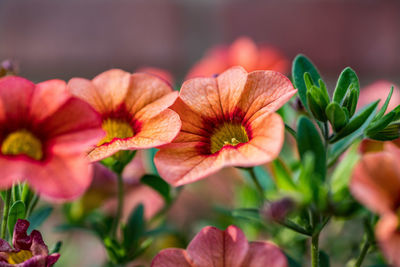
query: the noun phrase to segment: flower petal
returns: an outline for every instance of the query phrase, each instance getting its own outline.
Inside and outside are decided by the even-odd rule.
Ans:
[[[242,265],[244,267],[266,267],[264,266],[273,267],[287,267],[288,263],[285,256],[278,247],[271,243],[265,242],[251,242],[250,245],[249,251],[247,255],[246,259]]]
[[[151,266],[152,267],[178,267],[176,266],[183,267],[193,267],[193,265],[189,262],[187,254],[185,250],[181,249],[176,249],[172,248],[174,249],[165,249],[158,253],[152,261]]]
[[[249,121],[254,115],[263,114],[267,112],[274,112],[280,108],[283,105],[297,92],[288,78],[278,72],[272,71],[255,71],[248,74],[247,82],[241,96],[240,101],[238,104],[239,108],[245,115],[244,121]]]
[[[398,198],[400,191],[400,171],[397,158],[386,152],[378,152],[380,153],[367,154],[362,157],[361,161],[357,163],[353,171],[350,187],[351,192],[356,199],[373,211],[382,214],[392,211],[396,206],[398,202]]]
[[[50,80],[37,84],[33,95],[30,113],[35,121],[42,121],[50,116],[60,108],[71,96],[67,89],[65,81],[60,80]]]
[[[251,38],[245,37],[240,37],[233,42],[229,50],[229,57],[231,65],[238,65],[242,66],[245,70],[251,71],[256,70],[257,64],[258,66],[259,55],[257,46]]]
[[[376,227],[376,237],[385,256],[388,260],[390,264],[397,267],[400,266],[400,257],[398,256],[400,251],[400,234],[398,230],[399,220],[397,215],[393,213],[388,213],[381,218]]]
[[[103,97],[95,85],[89,80],[81,78],[74,78],[69,81],[67,86],[69,91],[75,96],[83,100],[88,103],[98,112],[102,114],[106,113],[111,111],[111,107],[105,105],[109,102],[103,101]]]
[[[157,76],[146,73],[135,73],[131,75],[131,80],[127,94],[125,100],[124,100],[127,110],[130,114],[134,114],[139,113],[134,117],[139,118],[144,117],[149,118],[153,117],[170,106],[175,101],[176,97],[175,95],[169,95],[173,90],[166,82]],[[170,96],[165,97],[167,95]]]
[[[147,121],[142,122],[140,131],[133,137],[125,139],[116,139],[109,143],[97,147],[88,154],[91,161],[97,161],[112,155],[120,150],[131,150],[146,149],[160,146],[169,143],[176,137],[180,130],[181,126],[181,122],[177,113],[169,109],[166,109],[157,116]]]
[[[97,92],[100,96],[104,105],[107,109],[107,111],[112,111],[118,108],[125,98],[131,81],[131,74],[122,70],[118,69],[111,69],[100,74],[95,77],[92,82],[97,89]]]
[[[75,199],[84,193],[91,183],[92,177],[92,171],[85,155],[64,157],[54,155],[41,165],[37,165],[27,179],[29,183],[36,191],[40,195],[47,199],[60,202]]]
[[[214,227],[206,227],[201,230],[190,243],[187,249],[187,252],[192,261],[194,266],[203,266],[226,267],[224,266],[236,267],[240,266],[246,256],[248,249],[248,243],[242,231],[238,228],[234,226],[229,226],[224,232]]]
[[[14,124],[17,128],[19,123],[24,120],[29,121],[30,119],[28,115],[31,102],[35,87],[33,83],[23,78],[13,76],[9,76],[4,78],[0,79],[0,121],[4,121],[6,118],[8,123],[7,127],[12,128]]]

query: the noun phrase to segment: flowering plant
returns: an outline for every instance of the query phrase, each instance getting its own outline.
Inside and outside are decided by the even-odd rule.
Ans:
[[[306,263],[313,267],[340,266],[361,266],[367,264],[390,264],[399,267],[400,239],[400,169],[396,163],[400,154],[398,93],[393,87],[379,86],[389,93],[379,105],[381,94],[364,93],[354,69],[344,68],[333,90],[329,90],[314,64],[304,55],[299,55],[293,60],[291,80],[275,70],[285,71],[287,63],[274,49],[255,45],[250,39],[242,38],[229,47],[219,48],[205,57],[191,72],[177,92],[171,87],[172,75],[162,70],[147,67],[133,74],[119,69],[108,70],[91,79],[73,78],[68,81],[52,80],[35,84],[8,71],[11,63],[3,64],[0,81],[0,164],[2,171],[0,184],[4,209],[0,229],[0,266],[52,266],[63,253],[60,242],[50,254],[39,231],[29,229],[29,223],[37,228],[48,218],[54,207],[48,204],[61,203],[62,223],[58,223],[57,230],[63,232],[86,230],[98,238],[106,253],[106,266],[120,266],[129,264],[162,267],[182,266],[293,267]],[[354,233],[347,230],[355,226]]]

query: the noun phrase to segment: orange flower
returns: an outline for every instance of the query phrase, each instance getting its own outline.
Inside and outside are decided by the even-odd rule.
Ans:
[[[258,71],[247,73],[242,67],[233,67],[215,78],[197,78],[186,81],[182,86],[179,98],[171,108],[180,115],[182,122],[182,130],[173,142],[163,147],[156,155],[154,160],[160,175],[170,183],[177,186],[193,182],[218,171],[225,166],[235,166],[248,167],[262,164],[273,160],[280,152],[284,139],[284,124],[280,116],[274,112],[290,99],[296,92],[289,80],[281,74],[273,71]]]
[[[394,266],[400,267],[400,259],[398,256],[400,252],[400,219],[399,221],[400,205],[399,199],[400,193],[400,168],[398,161],[400,155],[400,151],[397,147],[390,143],[386,143],[384,152],[372,153],[364,155],[359,163],[355,167],[350,185],[350,189],[354,197],[363,204],[373,211],[381,215],[381,218],[377,225],[375,233],[378,241],[385,255]]]
[[[142,67],[135,70],[138,72],[143,72],[155,75],[161,78],[172,86],[174,86],[175,82],[173,75],[168,71],[164,69],[153,67]]]
[[[87,103],[70,95],[65,82],[60,80],[52,80],[40,83],[36,85],[23,78],[10,76],[0,79],[0,138],[1,142],[0,165],[2,172],[0,180],[0,188],[7,188],[16,182],[25,180],[41,195],[48,198],[59,200],[71,200],[82,194],[91,183],[91,173],[86,155],[87,150],[96,144],[101,138],[103,134],[100,117]]]
[[[190,78],[206,76],[211,76],[215,74],[219,74],[233,66],[242,66],[249,72],[257,70],[272,70],[284,73],[288,72],[289,62],[281,54],[278,50],[270,46],[262,45],[257,46],[254,41],[247,37],[240,37],[233,42],[230,46],[223,46],[221,45],[213,48],[207,52],[205,57],[192,67],[187,76],[188,80]]]
[[[102,126],[106,133],[106,137],[89,153],[90,160],[97,161],[108,157],[121,150],[135,150],[156,147],[168,143],[173,140],[180,130],[181,123],[178,115],[167,107],[173,104],[177,97],[177,92],[173,92],[170,86],[161,79],[150,74],[142,73],[137,73],[131,74],[118,69],[112,69],[97,76],[91,81],[81,78],[74,78],[69,81],[68,85],[72,94],[86,101],[94,107],[102,116]]]

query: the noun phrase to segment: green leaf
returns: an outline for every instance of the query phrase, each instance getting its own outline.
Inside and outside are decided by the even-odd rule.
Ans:
[[[345,97],[343,105],[348,111],[349,113],[349,118],[351,118],[354,114],[356,110],[358,100],[359,96],[359,91],[354,89],[355,88],[351,88],[350,91],[350,93]]]
[[[359,144],[355,143],[346,155],[335,168],[330,181],[331,185],[331,190],[334,200],[338,201],[344,198],[343,193],[347,191],[349,182],[353,169],[354,165],[356,164],[360,157],[358,153],[358,145]]]
[[[30,223],[29,230],[28,228],[28,232],[29,234],[32,230],[36,229],[49,217],[53,210],[53,207],[49,205],[47,206],[43,206],[37,209],[29,216],[28,220]]]
[[[372,134],[368,135],[368,137],[374,140],[383,141],[389,141],[394,140],[398,138],[400,138],[400,123],[394,123],[390,125],[389,125],[385,128],[384,129]]]
[[[333,143],[347,136],[360,128],[369,117],[374,114],[375,111],[377,107],[379,101],[378,101],[371,103],[365,107],[356,114],[354,116],[345,127],[336,134],[329,142]]]
[[[349,67],[346,67],[342,72],[339,77],[334,93],[333,97],[333,101],[341,105],[347,93],[350,86],[358,91],[360,87],[358,78],[355,72]]]
[[[317,179],[313,179],[314,175],[315,163],[314,153],[307,152],[303,157],[302,163],[300,167],[301,168],[299,177],[297,181],[297,186],[302,195],[304,203],[305,204],[309,203],[312,199],[316,199],[316,194],[318,190],[318,181],[314,181]]]
[[[144,209],[144,208],[143,204],[139,204],[132,212],[130,215],[127,223],[123,230],[123,247],[129,252],[138,248],[139,240],[143,235],[145,232]]]
[[[324,267],[330,267],[330,262],[329,255],[323,251],[321,250],[319,253],[319,260],[320,258],[319,266]]]
[[[291,191],[297,191],[297,190],[291,175],[279,159],[273,161],[272,166],[273,172],[275,175],[275,179],[277,187],[281,190],[290,192]]]
[[[18,219],[23,219],[25,218],[26,208],[24,203],[21,200],[17,200],[19,201],[14,202],[11,207],[9,211],[8,218],[8,228],[11,238],[13,235],[13,233],[14,227]]]
[[[160,177],[156,175],[145,175],[141,178],[140,182],[152,188],[156,191],[165,199],[166,203],[170,203],[171,199],[171,190],[170,185],[166,182]]]
[[[394,87],[392,86],[390,91],[386,99],[384,104],[381,109],[376,116],[375,119],[380,119],[384,115],[386,111],[392,96],[394,89]]]
[[[314,172],[320,175],[320,179],[324,180],[326,173],[326,157],[325,148],[322,141],[318,131],[315,127],[313,123],[306,117],[303,116],[299,118],[297,129],[298,129],[297,140],[297,144],[299,153],[302,160],[304,160],[306,153],[309,152],[313,153],[315,160],[315,165]]]
[[[309,111],[309,108],[307,104],[307,95],[306,97],[307,88],[304,79],[304,73],[308,72],[310,75],[314,84],[317,84],[318,82],[321,78],[317,70],[313,64],[308,58],[301,54],[297,55],[293,62],[292,72],[293,80],[295,86],[298,90],[298,93],[301,101],[305,108]]]
[[[366,134],[367,136],[371,136],[380,131],[384,129],[391,123],[394,121],[398,120],[400,117],[400,106],[397,106],[396,108],[379,119],[377,120],[375,119],[379,116],[376,116],[373,122],[368,126],[366,130]]]
[[[332,126],[335,132],[337,132],[344,128],[348,122],[348,117],[345,112],[343,108],[337,103],[335,102],[331,102],[326,108],[326,112],[325,110],[326,115]]]

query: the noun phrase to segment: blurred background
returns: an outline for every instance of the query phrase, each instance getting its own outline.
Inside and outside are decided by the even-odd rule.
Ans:
[[[28,1],[0,0],[0,60],[11,59],[18,63],[20,75],[37,82],[54,78],[69,79],[76,76],[90,78],[107,69],[118,68],[130,71],[149,66],[168,70],[177,81],[182,81],[192,66],[201,58],[208,49],[218,44],[230,44],[240,36],[248,36],[257,43],[265,43],[277,48],[289,62],[299,53],[304,53],[317,65],[331,89],[341,70],[349,65],[359,74],[361,88],[376,80],[384,79],[400,84],[400,0],[155,0],[34,0]],[[243,185],[236,172],[229,170],[224,175],[219,174],[187,188],[169,214],[170,221],[189,235],[188,240],[203,226],[213,219],[210,206],[230,206],[251,204],[258,200],[245,199],[255,193]],[[99,242],[91,235],[81,231],[68,234],[51,234],[53,228],[60,223],[62,216],[58,210],[43,227],[45,239],[50,246],[60,239],[64,240],[62,256],[57,266],[99,266],[104,262],[105,253]],[[210,188],[220,188],[206,204],[202,197]],[[246,232],[250,240],[260,237],[251,228],[247,228]],[[152,257],[164,245],[156,244],[148,259]],[[232,188],[231,177],[236,177],[234,183],[239,183],[240,192]],[[335,236],[340,234],[341,228],[331,230]],[[178,243],[166,240],[160,240],[170,245]],[[289,240],[291,233],[285,233],[283,237]],[[359,243],[361,236],[356,236],[354,243]]]
[[[18,61],[21,75],[34,80],[43,80],[57,77],[67,79],[74,76],[92,77],[100,72],[113,67],[117,67],[132,71],[141,66],[152,66],[167,69],[178,79],[182,79],[194,62],[200,58],[208,48],[216,44],[230,43],[239,36],[248,36],[258,42],[265,42],[278,48],[290,61],[297,53],[304,53],[312,59],[326,78],[336,77],[345,66],[352,66],[360,76],[362,86],[375,79],[388,79],[399,83],[400,57],[400,1],[396,0],[133,0],[73,0],[65,1],[43,0],[20,1],[10,0],[0,0],[0,59],[10,58]]]

